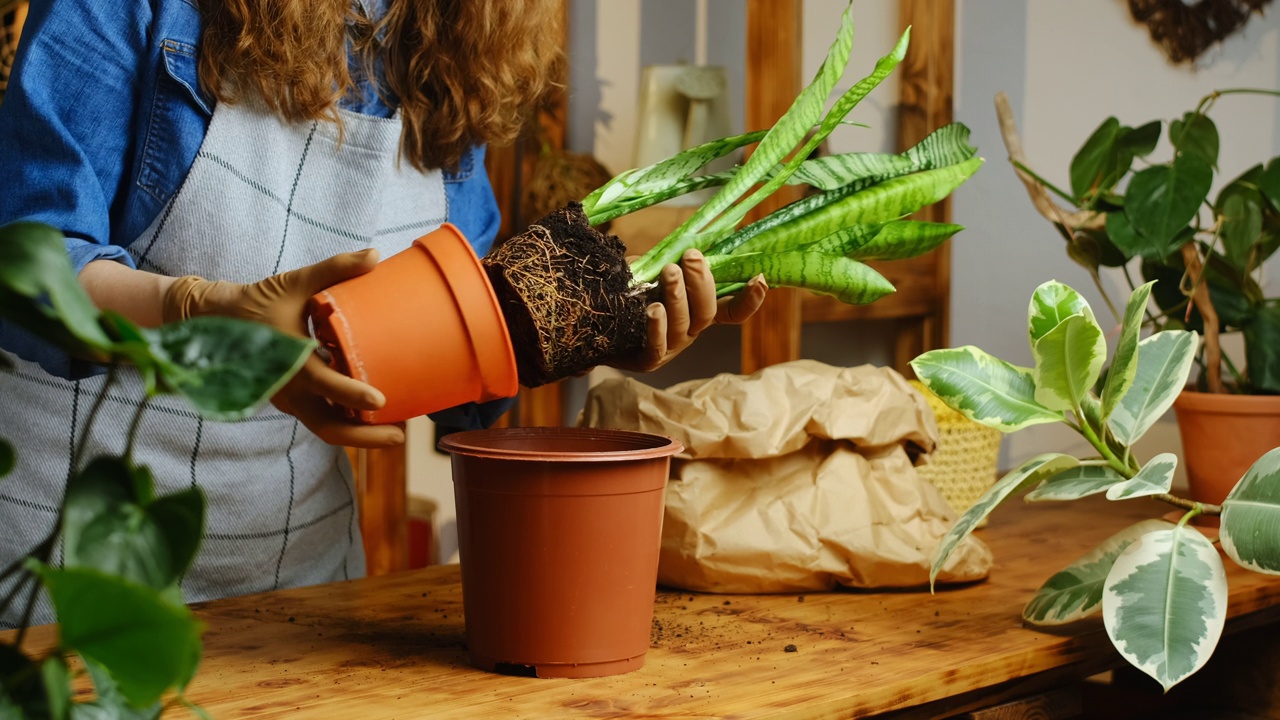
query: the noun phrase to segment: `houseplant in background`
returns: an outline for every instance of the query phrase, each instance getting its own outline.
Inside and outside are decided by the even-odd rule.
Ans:
[[[232,421],[248,415],[290,379],[312,350],[313,342],[284,335],[267,326],[226,318],[205,317],[143,330],[118,314],[97,311],[81,287],[66,255],[64,238],[55,228],[29,222],[0,226],[0,316],[78,356],[110,365],[107,379],[88,416],[72,460],[63,500],[52,533],[26,556],[2,571],[13,582],[0,607],[24,607],[22,625],[28,624],[39,588],[47,590],[60,625],[59,647],[46,658],[30,658],[21,648],[25,630],[19,629],[13,644],[0,644],[0,717],[61,719],[71,717],[156,717],[166,708],[161,696],[174,689],[176,701],[204,714],[181,694],[197,669],[201,653],[201,626],[183,603],[177,584],[197,553],[204,531],[205,499],[198,487],[156,497],[152,472],[133,461],[133,439],[146,406],[139,409],[119,455],[81,456],[98,412],[118,372],[139,372],[149,397],[178,393],[204,418]],[[79,656],[95,687],[96,700],[72,702],[72,653]],[[22,451],[0,439],[0,476],[10,473]],[[52,561],[60,540],[61,563]]]
[[[1072,158],[1069,189],[1057,187],[1028,168],[1006,96],[997,95],[997,110],[1009,157],[1039,212],[1057,228],[1067,242],[1067,254],[1089,272],[1115,314],[1099,275],[1099,267],[1121,267],[1132,288],[1130,261],[1139,260],[1143,280],[1161,280],[1151,295],[1159,310],[1148,314],[1147,321],[1155,330],[1186,328],[1204,333],[1199,379],[1175,402],[1192,497],[1219,504],[1244,470],[1280,440],[1280,300],[1266,297],[1259,279],[1262,265],[1280,246],[1280,157],[1261,162],[1232,178],[1211,198],[1211,186],[1218,169],[1220,136],[1209,114],[1221,97],[1241,95],[1280,96],[1280,91],[1239,88],[1213,92],[1166,128],[1172,156],[1163,162],[1151,158],[1166,127],[1159,119],[1132,128],[1109,116]],[[1244,345],[1243,364],[1221,351],[1220,332],[1240,332]],[[1061,207],[1050,194],[1069,205]]]
[[[1059,453],[1040,454],[1004,476],[957,521],[933,554],[932,578],[956,547],[1003,499],[1030,490],[1027,501],[1067,501],[1103,493],[1111,500],[1153,497],[1185,511],[1176,523],[1152,518],[1118,532],[1075,563],[1049,578],[1024,608],[1023,618],[1034,625],[1059,625],[1101,614],[1112,642],[1126,660],[1161,683],[1166,690],[1198,670],[1214,651],[1226,620],[1227,584],[1225,569],[1213,543],[1188,522],[1201,514],[1220,515],[1221,548],[1239,565],[1258,572],[1280,575],[1280,448],[1269,451],[1244,473],[1220,505],[1192,501],[1169,494],[1178,457],[1167,452],[1143,462],[1134,456],[1132,446],[1175,401],[1198,353],[1199,334],[1186,329],[1170,329],[1139,339],[1155,282],[1137,287],[1125,306],[1122,327],[1105,380],[1095,395],[1108,350],[1104,334],[1087,302],[1073,288],[1051,281],[1036,289],[1029,306],[1028,331],[1035,362],[1034,368],[1016,367],[973,346],[924,352],[910,364],[928,390],[964,416],[1007,433],[1035,424],[1061,422],[1080,433],[1098,453],[1098,457],[1082,459]]]

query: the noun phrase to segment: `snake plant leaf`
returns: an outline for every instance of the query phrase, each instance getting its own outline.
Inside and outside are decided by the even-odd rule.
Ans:
[[[1134,290],[1127,301],[1121,332],[1102,392],[1102,415],[1103,419],[1110,415],[1119,401],[1132,387],[1137,368],[1136,359],[1141,330],[1154,281],[1150,281]]]
[[[825,254],[847,256],[856,249],[871,240],[887,224],[881,223],[849,225],[811,244],[803,245],[796,243],[795,239],[781,233],[772,233],[762,239],[750,239],[732,252],[738,253],[757,252],[767,253],[800,250]]]
[[[1207,196],[1213,179],[1213,171],[1210,165],[1196,155],[1177,155],[1172,163],[1151,166],[1133,175],[1125,194],[1126,199],[1124,213],[1132,225],[1134,231],[1158,247],[1168,248],[1172,239],[1194,219]]]
[[[16,466],[16,454],[12,445],[4,439],[0,439],[0,478],[10,474]]]
[[[1220,233],[1225,257],[1238,270],[1248,272],[1256,261],[1254,257],[1254,245],[1262,234],[1263,224],[1263,209],[1266,201],[1256,185],[1236,180],[1224,188],[1219,194],[1214,207],[1220,226]]]
[[[29,560],[29,567],[38,575],[48,591],[58,617],[61,647],[80,653],[87,660],[108,667],[123,696],[135,707],[151,705],[170,687],[184,688],[193,676],[200,659],[202,626],[185,606],[161,591],[89,568],[54,568]]]
[[[1189,331],[1168,330],[1152,335],[1139,343],[1136,368],[1132,386],[1115,407],[1107,422],[1113,434],[1120,443],[1130,447],[1167,411],[1184,387],[1198,348],[1198,334]]]
[[[1167,690],[1199,669],[1208,659],[1221,636],[1227,612],[1227,585],[1225,569],[1214,545],[1192,527],[1180,525],[1166,530],[1159,530],[1142,535],[1120,554],[1106,578],[1102,602],[1104,625],[1115,647],[1127,661],[1156,680]]]
[[[1148,496],[1166,494],[1170,490],[1177,465],[1177,456],[1171,453],[1161,453],[1151,459],[1130,479],[1114,485],[1107,490],[1107,499],[1115,501]]]
[[[1074,457],[1057,453],[1048,453],[1034,457],[1008,473],[994,484],[969,508],[964,512],[940,542],[933,554],[930,573],[930,586],[932,590],[937,576],[956,547],[1002,502],[1010,496],[1033,486],[1061,471],[1077,465],[1079,461]]]
[[[1054,626],[1068,624],[1101,612],[1105,580],[1119,555],[1145,533],[1172,528],[1172,524],[1162,520],[1148,519],[1132,525],[1113,535],[1067,567],[1050,577],[1038,590],[1024,608],[1022,616],[1029,623],[1039,626]]]
[[[1280,306],[1270,304],[1257,308],[1252,318],[1245,327],[1243,333],[1245,339],[1249,386],[1254,390],[1280,394]]]
[[[35,222],[16,222],[0,227],[0,317],[17,324],[40,338],[48,340],[73,353],[89,357],[103,356],[110,351],[111,341],[98,323],[99,313],[78,281],[67,255],[64,235],[55,228]]]
[[[859,260],[895,260],[916,257],[932,251],[964,228],[957,224],[904,220],[887,223],[868,241],[844,253],[848,257]],[[814,249],[819,250],[827,242],[824,238]]]
[[[909,159],[916,170],[935,169],[964,162],[976,154],[977,148],[969,143],[970,129],[962,123],[952,122],[933,131],[918,143],[902,154]]]
[[[1065,319],[1033,344],[1035,400],[1050,410],[1075,410],[1099,378],[1106,358],[1106,342],[1102,331],[1091,315],[1073,315]]]
[[[285,384],[304,363],[316,344],[312,341],[283,334],[268,326],[225,317],[204,316],[142,332],[150,339],[154,355],[162,361],[161,379],[174,391],[180,394],[204,417],[216,420],[236,420],[248,416]],[[170,367],[180,369],[180,373],[171,372]]]
[[[1083,315],[1091,319],[1094,317],[1091,308],[1082,295],[1072,288],[1058,281],[1048,281],[1037,287],[1033,294],[1028,307],[1028,332],[1032,346],[1045,335],[1069,317],[1076,315]]]
[[[914,146],[900,154],[866,153],[846,153],[805,160],[790,178],[789,184],[806,184],[824,190],[835,190],[863,180],[879,181],[923,170],[936,169],[961,163],[973,157],[978,149],[969,143],[970,129],[962,123],[954,122],[935,130]]]
[[[1038,487],[1026,495],[1024,499],[1028,502],[1053,501],[1070,501],[1105,492],[1114,485],[1125,481],[1125,478],[1109,466],[1091,465],[1083,465],[1065,470],[1051,477]]]
[[[843,302],[851,304],[866,304],[892,293],[894,289],[891,283],[868,265],[840,256],[803,252],[767,254],[760,253],[707,257],[708,265],[717,283],[734,283],[745,282],[762,273],[771,287],[795,287],[835,296]]]
[[[1216,167],[1219,155],[1220,139],[1216,124],[1206,115],[1192,111],[1185,113],[1182,119],[1170,121],[1169,139],[1179,155],[1192,156],[1211,167]]]
[[[1011,365],[971,345],[958,348],[931,350],[917,357],[910,364],[922,384],[946,404],[971,420],[1007,433],[1032,425],[1065,420],[1063,413],[1046,408],[1035,400],[1036,391],[1032,370]]]
[[[1228,495],[1222,506],[1220,537],[1224,551],[1238,564],[1253,571],[1271,574],[1280,574],[1280,448],[1276,448],[1263,455],[1248,471]]]

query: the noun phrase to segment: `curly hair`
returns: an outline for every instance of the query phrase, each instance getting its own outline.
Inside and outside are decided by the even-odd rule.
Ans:
[[[236,103],[248,93],[257,94],[280,116],[290,121],[322,119],[342,123],[336,105],[356,84],[348,57],[348,42],[366,76],[378,60],[382,63],[386,85],[376,91],[399,107],[403,124],[401,144],[402,155],[417,169],[456,168],[464,152],[475,143],[507,144],[516,138],[529,114],[563,70],[561,3],[557,0],[389,0],[386,15],[373,21],[354,9],[352,0],[199,0],[205,26],[199,57],[200,84],[221,102]]]

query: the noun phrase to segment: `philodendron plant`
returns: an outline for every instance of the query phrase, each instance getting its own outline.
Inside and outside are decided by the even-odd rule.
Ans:
[[[25,609],[13,644],[0,643],[0,717],[60,720],[67,718],[155,718],[166,706],[161,697],[173,689],[175,701],[204,714],[181,694],[194,675],[201,656],[201,625],[183,603],[177,584],[196,555],[204,530],[205,498],[198,486],[156,497],[151,471],[133,461],[134,441],[146,403],[139,408],[119,454],[84,458],[85,441],[122,365],[131,365],[142,378],[148,399],[161,394],[180,394],[203,418],[234,421],[251,413],[295,374],[314,346],[311,341],[284,335],[267,326],[226,318],[204,317],[144,330],[116,313],[98,311],[83,291],[69,263],[62,234],[50,226],[17,222],[0,228],[0,316],[78,356],[108,365],[108,376],[90,411],[72,457],[63,502],[49,535],[26,555],[0,572],[0,580],[15,578],[0,604],[0,613],[14,605]],[[58,649],[42,659],[28,656],[20,648],[39,588],[47,590],[60,625]],[[79,655],[96,691],[96,700],[73,703],[70,655]],[[0,477],[13,472],[20,451],[0,438]],[[63,553],[60,565],[50,562],[59,539]]]
[[[1030,301],[1028,329],[1036,367],[1017,367],[971,346],[926,352],[910,363],[925,386],[945,403],[972,420],[1008,433],[1040,423],[1064,423],[1084,436],[1099,455],[1087,459],[1054,452],[1033,457],[995,483],[953,526],[933,555],[931,583],[957,545],[1003,500],[1027,490],[1026,501],[1066,501],[1104,493],[1109,500],[1155,498],[1187,511],[1177,523],[1150,518],[1121,531],[1046,581],[1024,608],[1023,619],[1034,625],[1062,625],[1101,613],[1108,634],[1122,657],[1169,689],[1206,663],[1221,636],[1227,612],[1226,568],[1212,542],[1187,522],[1199,514],[1221,515],[1221,548],[1239,565],[1258,572],[1280,575],[1280,452],[1280,447],[1264,455],[1241,479],[1220,507],[1194,502],[1169,494],[1178,457],[1166,452],[1142,462],[1133,455],[1132,447],[1169,407],[1185,385],[1198,349],[1199,335],[1188,330],[1166,330],[1140,340],[1142,323],[1154,282],[1139,286],[1129,298],[1110,368],[1096,393],[1108,351],[1104,334],[1087,302],[1075,290],[1056,281],[1039,286]]]

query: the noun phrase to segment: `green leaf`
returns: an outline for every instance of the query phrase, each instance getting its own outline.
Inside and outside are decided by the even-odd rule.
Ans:
[[[1174,472],[1177,466],[1177,456],[1171,453],[1162,453],[1149,460],[1131,479],[1113,486],[1107,490],[1107,499],[1115,501],[1168,493],[1173,481]]]
[[[959,348],[932,350],[917,357],[910,364],[922,384],[949,406],[971,420],[1005,432],[1012,432],[1031,425],[1064,421],[1064,415],[1044,407],[1035,400],[1036,390],[1031,370],[1011,365],[971,345]]]
[[[1136,360],[1139,340],[1154,281],[1150,281],[1134,290],[1127,301],[1121,332],[1105,383],[1102,395],[1102,416],[1104,420],[1110,415],[1119,401],[1131,389],[1137,369]]]
[[[52,341],[71,352],[91,356],[106,353],[112,344],[98,323],[99,313],[81,286],[70,264],[63,235],[51,226],[30,222],[18,222],[0,227],[0,318],[12,321],[41,338]]]
[[[1115,146],[1120,132],[1120,122],[1114,117],[1108,117],[1093,133],[1072,159],[1070,170],[1070,176],[1073,195],[1078,199],[1083,199],[1097,190],[1114,165]]]
[[[1259,240],[1262,232],[1264,199],[1256,187],[1237,181],[1224,188],[1218,196],[1215,208],[1220,224],[1220,232],[1226,257],[1235,268],[1247,272],[1255,261],[1255,245]]]
[[[156,701],[167,688],[184,688],[193,676],[199,662],[201,625],[185,606],[168,600],[160,591],[88,568],[57,569],[33,563],[33,567],[48,590],[57,614],[62,647],[77,651],[87,659],[105,666],[116,681],[123,696],[134,706],[147,706]]]
[[[1272,159],[1267,163],[1265,170],[1258,176],[1257,183],[1261,191],[1268,201],[1274,211],[1280,212],[1280,156]]]
[[[1280,574],[1280,447],[1268,452],[1255,462],[1224,500],[1222,507],[1220,536],[1223,549],[1238,565],[1254,571],[1269,574]]]
[[[1112,486],[1125,480],[1118,472],[1108,466],[1086,465],[1065,470],[1051,477],[1025,497],[1026,502],[1057,501],[1070,501],[1105,492]]]
[[[48,717],[52,720],[64,720],[68,717],[71,705],[71,675],[65,660],[60,655],[54,654],[45,658],[40,664],[40,671],[48,702]]]
[[[86,660],[85,666],[93,683],[96,696],[95,700],[78,704],[73,707],[73,720],[154,720],[160,717],[163,709],[163,701],[157,701],[148,706],[139,708],[129,704],[120,692],[116,683],[107,670],[97,663]]]
[[[969,142],[970,129],[962,123],[952,122],[935,130],[914,146],[902,153],[910,162],[914,170],[935,169],[961,163],[973,157],[978,150]]]
[[[869,303],[893,292],[894,288],[883,276],[865,264],[840,256],[803,252],[710,256],[706,259],[716,283],[730,283],[745,282],[762,273],[771,287],[795,287],[832,295],[846,303],[855,304]]]
[[[1131,526],[1110,537],[1070,565],[1049,578],[1039,589],[1024,608],[1022,616],[1029,623],[1039,626],[1056,626],[1078,621],[1101,611],[1105,580],[1117,557],[1141,536],[1149,532],[1168,529],[1172,524],[1161,520],[1148,519]]]
[[[12,645],[0,642],[0,684],[0,718],[48,718],[50,711],[50,698],[45,686],[45,676],[40,666]]]
[[[873,223],[850,225],[810,245],[803,247],[806,251],[832,255],[851,256],[860,248],[870,242],[887,224]],[[784,235],[776,236],[777,242],[771,243],[771,247],[756,248],[754,243],[748,243],[751,247],[751,251],[774,252],[786,252],[789,238]],[[745,244],[738,252],[748,250]]]
[[[1117,440],[1127,446],[1132,446],[1171,405],[1184,387],[1198,347],[1198,335],[1187,331],[1166,330],[1149,337],[1139,343],[1136,369],[1132,387],[1115,407],[1108,419],[1108,424]]]
[[[1117,249],[1128,258],[1137,257],[1152,258],[1157,260],[1168,256],[1172,248],[1173,243],[1158,243],[1139,235],[1124,212],[1111,212],[1106,214],[1105,227],[1107,236]]]
[[[1116,560],[1106,580],[1103,598],[1103,619],[1107,631],[1118,651],[1130,663],[1159,682],[1167,690],[1199,669],[1208,659],[1221,636],[1227,610],[1227,584],[1224,567],[1214,546],[1194,528],[1181,525],[1169,529],[1146,533],[1124,550]]]
[[[879,260],[883,261],[913,258],[931,251],[965,228],[954,224],[904,220],[886,223],[871,239],[845,254],[855,260]],[[818,251],[826,242],[825,238],[815,246],[813,250]]]
[[[1180,156],[1191,156],[1211,167],[1217,167],[1219,151],[1219,135],[1215,124],[1207,115],[1188,111],[1181,120],[1174,120],[1170,122],[1169,138]]]
[[[203,316],[144,332],[151,341],[154,355],[161,360],[161,376],[164,383],[180,394],[204,417],[216,420],[236,420],[250,415],[285,384],[299,369],[315,346],[315,342],[283,334],[269,326],[225,317]]]
[[[203,536],[206,503],[203,492],[196,486],[158,498],[147,507],[147,513],[158,528],[167,545],[170,564],[169,572],[173,578],[182,578],[197,554]]]
[[[1244,327],[1245,350],[1248,378],[1251,388],[1256,392],[1280,393],[1280,306],[1272,304],[1257,308],[1252,318]]]
[[[1161,134],[1162,121],[1152,121],[1137,128],[1123,128],[1118,141],[1119,146],[1133,157],[1145,157],[1155,150]]]
[[[1035,398],[1043,406],[1053,410],[1074,410],[1099,378],[1106,356],[1106,342],[1102,331],[1091,315],[1074,315],[1067,318],[1033,344],[1033,353],[1036,363],[1033,374],[1036,389]]]
[[[709,163],[734,151],[763,139],[768,131],[756,131],[710,141],[682,151],[671,157],[643,168],[632,169],[617,175],[582,200],[584,210],[589,214],[602,207],[662,191],[673,183],[689,177]]]
[[[1086,300],[1074,289],[1057,281],[1050,281],[1042,284],[1035,290],[1028,307],[1028,330],[1031,343],[1033,345],[1070,316],[1082,314],[1092,319],[1093,313]]]
[[[0,478],[8,475],[16,466],[16,454],[11,444],[4,439],[0,439]]]
[[[930,575],[931,590],[937,576],[954,550],[978,525],[988,515],[1006,498],[1026,489],[1063,470],[1078,465],[1078,460],[1071,456],[1055,453],[1049,453],[1034,457],[1006,475],[991,486],[970,508],[965,511],[940,542],[933,554]]]
[[[1173,238],[1195,218],[1210,189],[1213,176],[1212,167],[1195,155],[1179,155],[1171,164],[1151,166],[1135,174],[1131,180],[1126,192],[1125,214],[1135,231],[1157,247],[1168,247]],[[1112,233],[1112,238],[1119,244],[1119,239]]]

